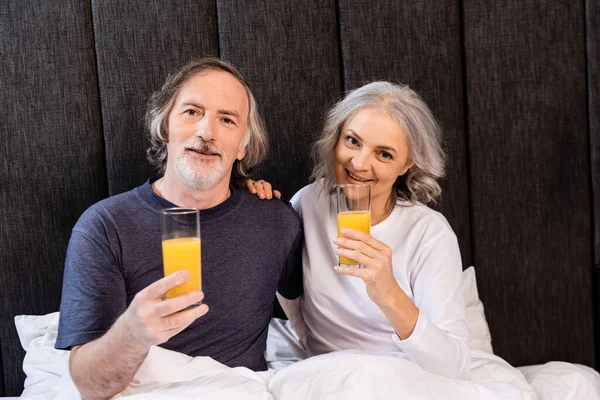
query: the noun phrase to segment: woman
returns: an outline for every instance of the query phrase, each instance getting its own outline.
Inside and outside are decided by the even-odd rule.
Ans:
[[[431,372],[454,378],[466,378],[470,361],[467,345],[468,333],[461,283],[462,264],[456,236],[444,217],[426,206],[442,193],[438,181],[444,174],[444,161],[439,128],[426,104],[408,86],[375,81],[353,91],[333,107],[328,114],[321,138],[315,145],[316,163],[313,173],[314,182],[299,191],[291,201],[303,221],[305,238],[303,254],[304,294],[301,307],[307,330],[306,345],[308,356],[343,349],[360,349],[398,353]],[[336,184],[367,183],[371,186],[371,235],[348,229],[337,238],[337,223],[332,188]],[[260,181],[248,183],[250,190],[263,198],[271,196],[270,185]],[[352,258],[365,268],[337,267],[339,256]]]

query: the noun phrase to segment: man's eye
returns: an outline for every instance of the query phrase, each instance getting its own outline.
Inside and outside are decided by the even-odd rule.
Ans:
[[[188,115],[193,116],[198,115],[198,112],[197,111],[192,109],[189,109],[184,112],[184,113]]]
[[[234,124],[235,126],[235,122],[231,119],[226,117],[224,119],[223,117],[223,122],[225,122],[227,124]]]

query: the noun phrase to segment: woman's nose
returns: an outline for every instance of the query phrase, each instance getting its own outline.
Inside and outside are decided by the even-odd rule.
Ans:
[[[358,151],[352,158],[351,162],[355,170],[365,170],[366,168],[368,155],[363,151]]]

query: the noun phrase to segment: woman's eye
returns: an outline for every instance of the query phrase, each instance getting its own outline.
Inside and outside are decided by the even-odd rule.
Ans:
[[[385,159],[386,160],[392,160],[393,158],[391,154],[385,151],[382,151],[380,154],[381,158]]]
[[[355,138],[351,136],[347,136],[346,139],[347,143],[351,145],[358,145],[358,140]]]

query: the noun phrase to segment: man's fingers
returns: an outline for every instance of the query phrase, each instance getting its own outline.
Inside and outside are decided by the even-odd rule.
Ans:
[[[154,309],[157,316],[162,317],[174,314],[192,305],[196,304],[200,302],[204,299],[204,294],[200,291],[194,291],[189,293],[166,300],[164,300],[156,304]]]
[[[184,310],[176,313],[162,318],[161,320],[164,331],[168,331],[175,330],[174,335],[184,329],[192,323],[197,319],[204,315],[210,310],[207,304],[202,304],[199,306]]]
[[[139,296],[145,299],[152,300],[160,300],[169,290],[178,286],[188,281],[190,277],[189,271],[181,270],[167,276],[153,283],[138,293],[138,297]]]
[[[278,199],[281,199],[281,192],[277,190],[274,190],[273,192],[274,196]]]

